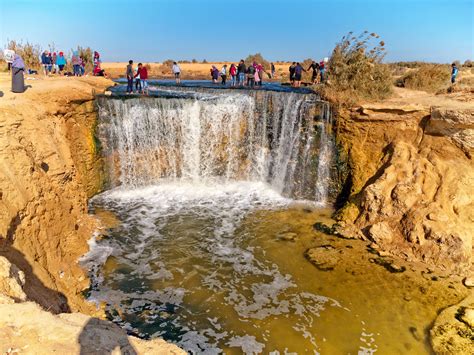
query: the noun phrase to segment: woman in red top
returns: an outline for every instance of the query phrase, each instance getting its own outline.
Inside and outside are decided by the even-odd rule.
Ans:
[[[143,66],[142,63],[139,63],[138,66],[137,76],[141,77],[140,78],[141,86],[142,90],[142,94],[148,95],[148,83],[147,78],[148,80],[148,74],[146,66]]]
[[[229,71],[230,76],[231,74],[231,85],[232,87],[236,86],[236,81],[237,69],[235,65],[233,64],[231,64]]]

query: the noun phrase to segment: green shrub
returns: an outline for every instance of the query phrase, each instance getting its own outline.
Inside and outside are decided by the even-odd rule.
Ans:
[[[398,85],[406,88],[431,92],[437,92],[445,86],[449,85],[450,73],[450,68],[448,65],[434,64],[426,64],[417,69],[413,70],[407,73],[401,78],[397,82]]]
[[[341,40],[334,49],[327,65],[327,76],[328,80],[325,86],[321,89],[324,97],[343,105],[350,105],[364,99],[373,100],[382,99],[388,97],[392,92],[392,80],[389,67],[382,63],[385,53],[385,43],[379,39],[377,34],[366,31],[357,37],[353,36],[352,32],[345,36]]]

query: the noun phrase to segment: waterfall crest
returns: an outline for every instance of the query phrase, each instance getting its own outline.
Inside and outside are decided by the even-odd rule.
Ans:
[[[245,91],[220,93],[211,91],[181,98],[160,97],[127,99],[104,97],[99,98],[99,135],[107,162],[111,186],[138,187],[157,183],[160,179],[216,182],[249,181],[265,182],[284,196],[300,199],[315,200],[323,204],[327,201],[333,145],[328,128],[331,116],[328,103],[314,99],[314,95],[291,93]]]

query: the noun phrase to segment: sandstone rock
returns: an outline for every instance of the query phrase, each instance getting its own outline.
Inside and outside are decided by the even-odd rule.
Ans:
[[[380,245],[382,245],[386,243],[390,243],[393,237],[392,230],[390,226],[387,222],[380,222],[371,226],[369,230],[369,235],[371,239],[371,240]]]
[[[330,271],[334,269],[340,261],[341,255],[343,251],[339,250],[334,247],[330,245],[323,245],[314,248],[308,249],[305,254],[306,258],[321,271]]]
[[[474,277],[466,277],[465,279],[464,277],[463,283],[466,287],[470,287],[470,288],[474,287]]]
[[[19,349],[21,354],[50,354],[54,353],[65,354],[110,354],[114,353],[129,354],[155,354],[159,355],[178,354],[187,354],[175,345],[167,343],[161,339],[154,339],[149,341],[143,340],[127,335],[125,331],[114,324],[110,322],[77,313],[54,315],[43,310],[37,305],[31,302],[18,304],[0,305],[0,353],[5,354],[10,348]]]
[[[450,138],[462,149],[469,154],[474,150],[474,110],[465,109],[461,110],[445,109],[437,107],[433,107],[431,112],[431,116],[425,129],[426,133],[433,135],[445,136]]]
[[[0,296],[3,296],[3,302],[9,302],[8,299],[12,300],[21,301],[25,301],[27,297],[23,290],[25,283],[25,274],[14,265],[9,262],[4,256],[0,256]]]
[[[101,175],[93,134],[96,115],[94,111],[92,88],[102,90],[113,83],[97,78],[86,78],[80,81],[62,80],[65,78],[51,78],[51,80],[32,83],[34,90],[29,90],[12,102],[8,97],[1,98],[0,107],[0,180],[0,245],[3,255],[25,272],[27,282],[24,291],[28,297],[54,312],[62,312],[66,306],[71,309],[94,313],[96,308],[84,301],[80,293],[89,285],[86,273],[77,263],[78,258],[87,251],[87,242],[97,225],[96,219],[87,214],[87,198],[101,187]]]
[[[473,316],[474,302],[474,295],[472,292],[467,298],[457,305],[452,306],[445,309],[438,315],[430,332],[430,339],[434,352],[438,354],[474,354],[474,343],[472,340],[474,337]]]
[[[297,233],[289,232],[282,232],[284,233],[279,233],[277,236],[278,239],[286,241],[295,241],[297,237]]]

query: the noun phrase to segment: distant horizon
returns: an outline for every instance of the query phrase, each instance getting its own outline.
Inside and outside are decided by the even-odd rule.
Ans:
[[[68,53],[78,46],[89,47],[100,52],[103,62],[125,62],[131,59],[143,62],[162,62],[168,59],[218,62],[231,57],[234,61],[259,52],[267,61],[302,61],[308,58],[319,60],[330,55],[337,42],[351,30],[357,35],[365,30],[377,33],[386,44],[387,54],[384,62],[415,62],[450,63],[456,60],[462,62],[474,59],[473,0],[411,0],[388,1],[366,0],[355,1],[347,0],[324,1],[318,0],[264,0],[258,1],[244,0],[234,3],[212,0],[142,0],[138,6],[125,0],[70,0],[50,0],[46,2],[31,0],[0,1],[0,40],[3,48],[9,39],[37,44],[46,50],[52,42],[57,49]]]

